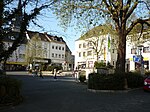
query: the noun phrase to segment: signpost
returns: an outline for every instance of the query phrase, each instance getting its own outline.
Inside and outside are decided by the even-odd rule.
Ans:
[[[141,59],[141,56],[139,55],[134,55],[133,57],[133,61],[139,63],[140,63]]]

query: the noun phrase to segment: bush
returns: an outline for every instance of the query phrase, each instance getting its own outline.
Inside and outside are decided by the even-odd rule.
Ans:
[[[144,80],[143,76],[142,76],[138,73],[127,73],[124,75],[118,72],[119,73],[104,75],[96,73],[93,73],[89,74],[88,84],[88,88],[90,89],[103,90],[122,90],[126,88],[124,88],[125,86],[125,76],[127,79],[128,88],[135,88],[142,87],[143,85],[143,80]]]
[[[10,104],[16,104],[20,102],[21,100],[22,102],[22,97],[20,93],[21,86],[21,82],[15,79],[8,77],[0,77],[0,103],[1,105]]]
[[[90,89],[103,90],[123,90],[124,88],[125,80],[124,82],[125,76],[123,75],[115,74],[103,75],[96,73],[91,73],[93,74],[89,74],[88,84],[88,88]]]
[[[86,78],[86,76],[84,75],[79,75],[79,78],[80,82],[85,82]]]
[[[137,72],[128,72],[130,73],[126,73],[127,80],[128,86],[128,88],[136,88],[144,86],[143,85],[143,83],[144,79],[142,75],[141,77],[141,74]]]
[[[106,67],[106,64],[102,62],[97,62],[97,60],[94,64],[94,66],[97,70],[97,68],[101,68]]]

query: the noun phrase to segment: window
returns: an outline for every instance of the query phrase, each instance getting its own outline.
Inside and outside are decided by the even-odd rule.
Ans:
[[[62,47],[62,50],[64,50],[64,47]]]
[[[52,53],[52,57],[54,57],[54,53]]]
[[[88,47],[92,46],[92,42],[88,42]]]
[[[112,49],[112,53],[114,53],[114,49]]]
[[[136,54],[136,48],[132,48],[131,50],[131,54]]]
[[[58,46],[56,46],[56,49],[58,49]]]
[[[143,53],[150,53],[150,48],[148,47],[144,47],[143,49]]]
[[[57,38],[55,36],[54,39],[55,40],[57,41]]]
[[[59,50],[61,50],[61,46],[59,46]]]
[[[86,48],[86,44],[84,42],[83,44],[83,48]]]
[[[85,57],[86,56],[86,52],[83,52],[83,57]]]
[[[79,44],[79,48],[81,48],[81,44]]]
[[[57,58],[57,54],[55,54],[56,59]]]
[[[61,54],[59,54],[59,58],[61,58]]]
[[[81,52],[79,52],[79,57],[81,57]]]
[[[64,58],[64,54],[62,54],[62,58]]]
[[[92,55],[92,51],[88,51],[87,54],[87,56],[91,56]]]
[[[54,49],[54,46],[52,46],[52,49]]]
[[[115,65],[115,61],[113,61],[113,65]]]

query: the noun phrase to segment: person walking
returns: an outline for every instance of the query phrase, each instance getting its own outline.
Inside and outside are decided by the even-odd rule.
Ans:
[[[55,68],[54,71],[54,79],[57,79],[57,72]]]
[[[43,78],[44,78],[42,74],[42,70],[40,68],[39,73],[40,71],[40,77]]]

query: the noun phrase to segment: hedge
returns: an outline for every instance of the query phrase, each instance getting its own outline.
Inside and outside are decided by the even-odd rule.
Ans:
[[[124,82],[125,82],[124,80],[125,76],[123,75],[116,74],[102,75],[95,73],[91,73],[93,74],[89,74],[88,84],[88,88],[90,89],[101,90],[123,90],[124,88]]]
[[[21,81],[19,81],[15,79],[5,76],[6,77],[0,77],[0,105],[2,105],[13,104],[13,105],[17,104],[22,101],[22,97],[20,92],[21,86]]]
[[[142,87],[143,85],[143,78],[140,74],[134,73],[127,73],[124,75],[120,73],[119,73],[104,75],[96,73],[91,73],[90,75],[89,73],[88,83],[88,87],[89,89],[102,90],[124,90],[125,88],[125,77],[127,80],[128,88],[133,88]]]

